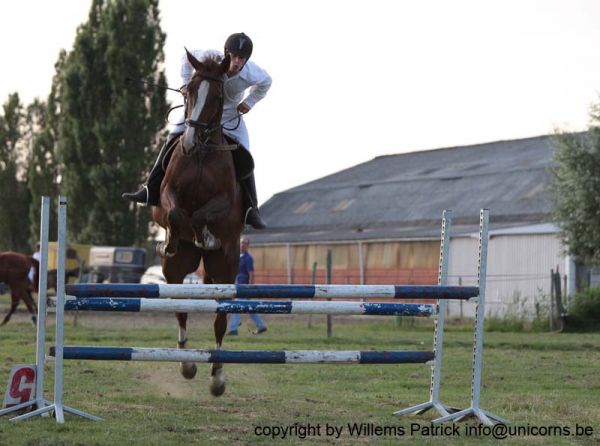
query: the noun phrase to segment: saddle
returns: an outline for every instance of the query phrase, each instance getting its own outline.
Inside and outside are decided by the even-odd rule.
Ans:
[[[232,138],[225,135],[224,136],[229,144],[237,145],[239,147],[232,151],[234,166],[236,174],[236,178],[239,182],[249,177],[252,175],[255,165],[251,153],[240,144]],[[165,155],[162,162],[162,166],[163,172],[165,172],[175,147],[183,134],[182,132],[172,138],[168,143]]]

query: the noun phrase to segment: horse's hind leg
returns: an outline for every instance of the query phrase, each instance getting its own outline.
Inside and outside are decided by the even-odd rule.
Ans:
[[[0,326],[4,325],[10,320],[12,315],[16,310],[19,304],[19,302],[21,298],[21,290],[13,286],[11,286],[11,304],[10,308],[8,312],[4,318]]]
[[[15,302],[11,302],[11,306],[8,312],[0,325],[1,326],[6,324],[10,319],[12,315],[16,310],[16,309],[18,306],[18,300]]]

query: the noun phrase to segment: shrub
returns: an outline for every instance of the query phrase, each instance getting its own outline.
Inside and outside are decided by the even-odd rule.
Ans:
[[[577,332],[586,331],[600,331],[600,286],[591,288],[582,293],[578,293],[570,304],[568,310],[568,314],[567,321],[565,325],[565,331]]]
[[[519,291],[513,292],[512,302],[508,304],[504,313],[500,315],[496,314],[486,318],[485,325],[486,331],[509,332],[535,332],[550,331],[550,325],[549,321],[550,313],[550,296],[543,294],[542,290],[538,289],[536,294],[533,298],[533,312],[531,307],[528,303],[527,297],[523,297]]]

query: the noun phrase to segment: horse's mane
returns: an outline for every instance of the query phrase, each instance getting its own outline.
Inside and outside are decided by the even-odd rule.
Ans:
[[[213,70],[217,68],[221,63],[223,58],[220,54],[212,52],[206,52],[199,61],[206,67],[207,71]]]

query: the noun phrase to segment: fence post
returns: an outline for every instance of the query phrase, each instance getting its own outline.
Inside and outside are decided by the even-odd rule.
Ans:
[[[331,285],[332,279],[332,253],[331,249],[327,249],[326,270],[326,283]],[[331,314],[327,314],[327,336],[329,339],[332,335],[332,318]],[[331,298],[328,298],[328,301],[331,301]]]
[[[555,280],[554,278],[555,274],[553,269],[551,269],[551,276],[550,297],[550,330],[553,331],[554,329],[554,315],[555,307],[554,303],[555,295]]]
[[[460,306],[460,319],[462,322],[464,315],[463,303],[461,299]],[[463,281],[462,276],[459,276],[458,281],[458,285],[461,286],[463,285]]]
[[[313,262],[312,269],[311,284],[314,285],[316,284],[317,263],[318,262],[315,262],[317,261]],[[309,314],[308,320],[307,323],[307,328],[311,328],[312,326],[312,314]]]

